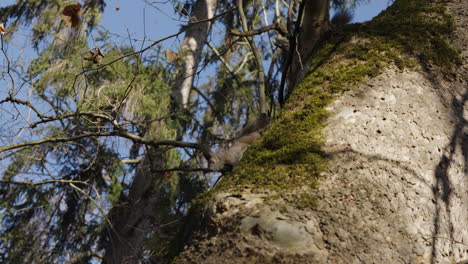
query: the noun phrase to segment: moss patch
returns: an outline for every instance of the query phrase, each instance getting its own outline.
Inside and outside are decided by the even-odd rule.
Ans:
[[[313,189],[317,186],[321,174],[326,167],[327,159],[326,154],[322,150],[322,131],[328,116],[325,108],[337,95],[362,83],[369,78],[379,75],[387,66],[394,65],[400,68],[414,67],[420,63],[431,63],[444,67],[460,62],[459,53],[448,45],[445,39],[453,30],[453,23],[451,18],[445,11],[444,1],[412,0],[397,0],[392,6],[372,21],[364,24],[349,25],[336,32],[327,40],[321,43],[314,54],[307,76],[293,92],[279,117],[253,146],[248,150],[239,166],[222,180],[218,186],[199,201],[201,203],[213,193],[221,190],[235,192],[247,187],[256,190],[269,190],[297,207],[305,207],[314,205]]]
[[[379,36],[383,37],[391,44],[402,48],[408,53],[416,56],[424,63],[433,63],[440,66],[447,66],[461,63],[461,59],[458,52],[447,43],[446,39],[454,29],[454,23],[452,17],[446,11],[446,4],[447,0],[398,0],[390,7],[369,23],[365,24],[363,28],[363,32],[370,36]]]

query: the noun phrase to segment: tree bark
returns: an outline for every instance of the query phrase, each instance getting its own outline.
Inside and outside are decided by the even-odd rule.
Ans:
[[[305,0],[302,20],[299,31],[295,41],[297,46],[292,48],[292,54],[288,54],[293,57],[288,74],[288,88],[289,94],[303,77],[303,73],[308,67],[308,63],[311,59],[311,55],[318,41],[322,38],[324,34],[330,30],[329,7],[330,5],[328,0],[320,0],[310,1]]]
[[[144,243],[149,234],[158,212],[154,208],[159,199],[159,192],[161,185],[162,173],[155,173],[154,170],[161,170],[164,166],[165,159],[167,158],[162,151],[151,149],[147,151],[141,163],[138,167],[128,195],[123,198],[117,206],[113,207],[108,216],[112,226],[107,226],[106,229],[108,241],[104,244],[105,248],[105,252],[104,263],[124,263],[122,264],[139,263],[144,252]]]

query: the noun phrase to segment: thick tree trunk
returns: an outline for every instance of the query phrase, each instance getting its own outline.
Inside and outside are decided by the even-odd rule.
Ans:
[[[161,185],[162,173],[155,173],[154,170],[161,170],[164,166],[164,162],[167,157],[160,150],[148,150],[140,165],[139,165],[128,196],[121,200],[118,205],[111,209],[108,217],[113,226],[107,226],[106,229],[108,239],[106,246],[104,263],[121,263],[125,264],[136,263],[140,263],[145,249],[145,241],[150,233],[158,212],[155,209],[155,205],[158,201]]]
[[[322,38],[324,34],[330,30],[331,26],[329,16],[329,0],[305,0],[304,7],[304,13],[297,40],[297,48],[292,51],[293,54],[289,54],[293,58],[288,75],[288,88],[290,93],[302,78],[305,71],[308,67],[308,62],[310,61],[312,53],[318,41]]]
[[[442,1],[427,1],[428,5],[444,3],[452,15],[457,28],[453,33],[452,44],[462,52],[463,62],[451,66],[450,74],[429,62],[404,69],[371,59],[384,68],[371,78],[336,98],[327,108],[330,115],[323,131],[325,151],[329,160],[327,169],[319,180],[319,186],[311,191],[317,199],[316,206],[297,207],[287,199],[273,199],[278,192],[263,188],[259,189],[232,187],[218,190],[193,222],[200,224],[175,263],[454,263],[468,259],[468,81],[468,1],[452,0],[447,4]],[[380,56],[379,52],[373,53],[371,41],[382,41],[386,29],[381,28],[382,32],[373,32],[377,38],[351,37],[337,49],[337,54],[330,54],[330,70],[343,71],[353,67],[366,71],[358,66],[366,63],[367,56]],[[310,107],[308,103],[292,102],[291,112],[300,107]],[[360,47],[351,54],[338,51],[352,45]],[[312,76],[316,82],[321,81],[325,87],[334,80]],[[297,92],[308,91],[307,83],[299,86]],[[322,75],[345,77],[323,70]],[[396,1],[404,4],[413,2],[425,5],[424,1]],[[241,161],[240,170],[226,177],[234,177],[244,169]],[[391,40],[383,40],[380,47],[386,47]],[[359,57],[357,61],[348,60],[349,56]],[[294,191],[299,191],[307,187],[300,185]],[[398,10],[393,10],[389,15],[398,15]],[[361,72],[354,71],[351,79]],[[433,13],[424,18],[439,16]],[[303,115],[299,120],[308,120]],[[355,64],[341,64],[341,61]],[[283,116],[293,115],[285,112]],[[286,177],[295,177],[292,173]]]
[[[190,94],[197,68],[201,58],[201,54],[208,35],[211,29],[212,21],[200,22],[196,22],[207,20],[213,18],[217,7],[217,0],[198,0],[193,7],[191,18],[192,23],[187,30],[178,55],[181,56],[182,65],[177,77],[176,84],[174,87],[172,94],[176,103],[186,109],[190,100]]]

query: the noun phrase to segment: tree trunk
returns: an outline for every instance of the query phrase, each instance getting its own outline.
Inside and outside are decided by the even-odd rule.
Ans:
[[[304,13],[301,24],[301,28],[298,33],[297,45],[297,49],[293,50],[291,55],[293,59],[288,76],[288,85],[289,91],[290,93],[302,78],[305,70],[308,68],[308,62],[310,61],[312,53],[318,41],[322,38],[324,34],[330,30],[329,7],[329,0],[321,0],[307,1],[304,2]]]
[[[177,76],[176,84],[174,87],[172,94],[176,103],[186,109],[190,100],[190,94],[197,68],[201,58],[201,54],[208,35],[211,29],[212,21],[197,23],[197,21],[207,20],[213,18],[217,7],[217,0],[198,0],[193,7],[192,12],[191,20],[194,24],[190,25],[186,32],[182,45],[179,51],[179,56],[181,56],[182,63],[181,68]]]
[[[161,191],[164,187],[162,183],[163,173],[153,172],[157,170],[162,170],[168,162],[168,157],[163,150],[149,148],[138,167],[128,195],[123,197],[118,205],[109,212],[109,220],[113,225],[107,227],[107,241],[103,244],[105,248],[105,263],[137,263],[141,261],[144,254],[145,246],[144,242],[147,240],[152,228],[156,223],[158,213],[156,209],[162,198]],[[179,105],[187,106],[194,75],[201,57],[201,53],[211,28],[212,21],[191,24],[187,30],[179,54],[183,55],[182,60],[182,71],[179,75],[173,90],[173,95]],[[191,22],[206,20],[213,18],[217,5],[217,0],[198,0],[193,7]],[[163,122],[156,121],[151,126],[146,136],[148,138],[167,138],[168,134],[174,135],[178,133],[169,132],[167,125]]]
[[[144,243],[151,232],[152,227],[155,223],[157,214],[156,205],[160,200],[160,191],[163,186],[162,182],[163,174],[154,172],[154,170],[160,170],[164,168],[165,162],[168,158],[162,150],[149,149],[142,160],[138,167],[128,195],[123,197],[117,206],[113,207],[108,216],[109,220],[113,226],[106,226],[107,237],[108,241],[104,244],[105,248],[105,252],[104,263],[122,263],[126,264],[135,263],[140,263],[145,250]]]
[[[282,179],[260,186],[256,182],[262,182],[294,161],[279,161],[272,173],[267,166],[256,177],[253,184],[230,186],[228,182],[243,183],[254,162],[264,157],[266,149],[258,148],[245,158],[234,172],[223,179],[213,195],[199,202],[192,224],[197,223],[175,263],[453,263],[468,259],[468,124],[467,120],[468,106],[468,2],[461,0],[442,1],[430,0],[397,0],[391,8],[372,22],[362,27],[363,34],[344,35],[334,46],[325,44],[322,48],[330,52],[325,56],[318,51],[315,59],[324,58],[319,62],[314,62],[310,73],[296,89],[282,116],[271,125],[270,130],[279,127],[292,116],[297,116],[298,122],[307,122],[311,117],[299,113],[317,114],[317,111],[306,112],[319,98],[309,92],[323,95],[322,91],[345,91],[336,93],[326,108],[329,116],[322,131],[324,156],[328,159],[327,166],[318,179],[318,187],[311,189],[299,178],[295,179],[297,185],[283,193],[275,187]],[[434,63],[452,56],[449,49],[436,38],[438,25],[446,18],[441,5],[445,5],[452,16],[456,28],[451,33],[451,44],[461,51],[463,58],[459,61],[455,55],[449,65]],[[298,204],[293,197],[302,192],[307,192],[315,198],[310,204]],[[303,123],[301,133],[304,137],[320,129],[320,125]],[[263,146],[271,134],[284,132],[267,130],[257,146]],[[283,179],[304,175],[304,171],[289,171]],[[452,23],[448,20],[443,29],[447,31]],[[298,159],[307,155],[301,152],[294,158]],[[407,14],[408,10],[415,10],[414,14]]]

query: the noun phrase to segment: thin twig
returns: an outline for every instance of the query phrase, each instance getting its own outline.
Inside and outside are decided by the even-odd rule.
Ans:
[[[234,72],[233,68],[232,67],[224,58],[214,46],[209,42],[207,42],[208,47],[212,50],[214,54],[218,57],[228,70],[229,72],[233,74]]]
[[[250,36],[259,35],[263,33],[271,30],[275,30],[284,36],[287,36],[287,31],[281,27],[278,23],[275,22],[275,23],[265,26],[259,28],[255,30],[245,31],[241,32],[234,30],[230,30],[229,34],[237,36],[246,37]]]
[[[12,76],[11,71],[11,62],[4,48],[4,41],[3,34],[0,34],[1,43],[0,48],[7,62],[7,68],[6,72],[10,79],[12,87],[9,90],[9,94],[12,95],[15,88],[15,82]]]
[[[212,110],[215,114],[216,110],[216,109],[210,101],[197,87],[193,86],[192,85],[192,89],[204,99],[208,105]]]
[[[179,167],[175,167],[177,168],[172,168],[160,170],[153,170],[151,171],[158,172],[173,172],[177,171],[186,172],[202,172],[207,173],[214,172],[218,172],[218,170],[214,170],[207,168],[197,168]]]
[[[266,103],[265,86],[265,76],[264,72],[262,59],[256,45],[251,36],[246,37],[249,43],[251,49],[254,55],[258,69],[259,89],[259,97],[260,113],[265,114],[267,113]],[[242,27],[244,32],[248,32],[248,27],[247,22],[243,8],[243,0],[237,0],[239,16],[241,21]]]
[[[189,21],[187,26],[183,27],[180,31],[174,34],[165,37],[155,41],[146,47],[140,50],[128,53],[120,56],[107,63],[103,64],[96,68],[88,69],[84,70],[76,75],[75,78],[73,85],[73,87],[76,82],[76,80],[79,76],[92,71],[97,71],[116,62],[128,57],[142,53],[150,49],[156,45],[164,41],[178,36],[183,33],[190,28],[191,25],[212,21],[232,11],[230,10],[227,11],[208,19]]]
[[[293,33],[289,35],[289,49],[286,63],[285,63],[278,93],[279,93],[278,97],[280,105],[283,106],[285,102],[285,88],[286,76],[288,75],[291,64],[292,63],[297,43],[297,36],[299,33],[303,11],[305,6],[305,1],[302,1],[300,5],[297,19]],[[290,21],[293,13],[291,4],[288,13],[288,23],[292,23]],[[288,26],[288,30],[290,30],[290,26]],[[294,1],[291,0],[290,4]]]
[[[47,184],[53,184],[58,183],[71,184],[75,183],[76,184],[82,184],[89,185],[87,182],[83,181],[72,180],[56,179],[50,179],[52,180],[47,180],[36,182],[24,181],[22,182],[18,181],[4,180],[0,180],[0,184],[5,184],[22,185],[35,186]]]
[[[50,118],[50,116],[45,115],[40,112],[36,107],[28,101],[22,100],[12,97],[12,94],[5,99],[0,101],[0,104],[7,102],[15,103],[27,106],[35,112],[39,118]]]

